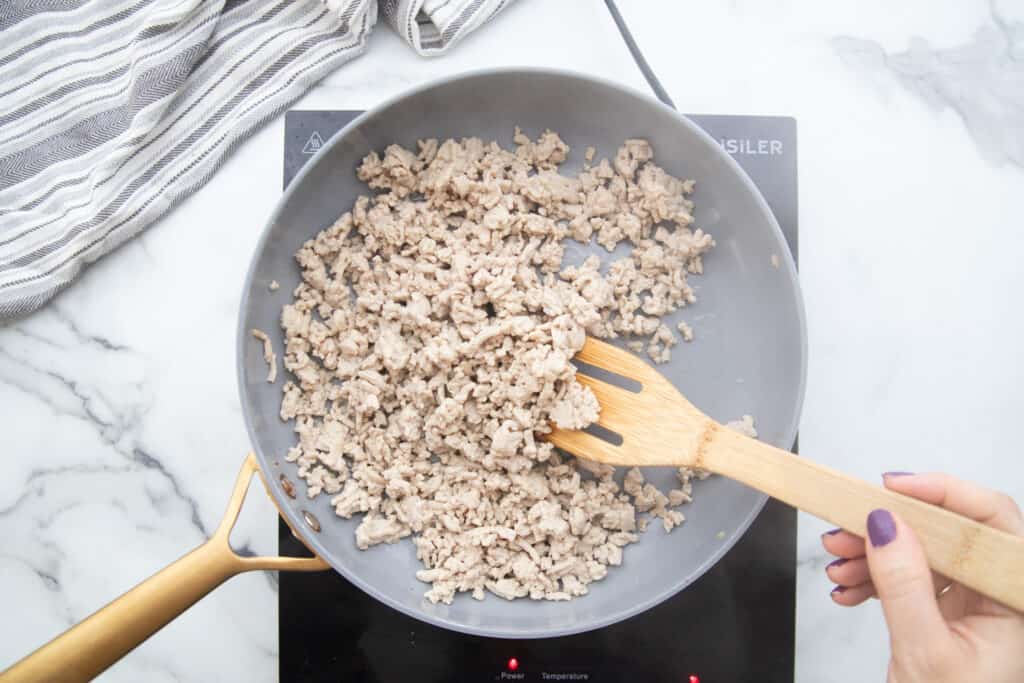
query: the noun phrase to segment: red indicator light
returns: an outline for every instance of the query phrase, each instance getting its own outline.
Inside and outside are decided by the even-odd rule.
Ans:
[[[519,667],[519,663],[517,659],[513,657],[508,660],[507,667],[509,671],[515,672]]]
[[[690,674],[688,680],[689,683],[700,683],[700,678],[696,675]]]

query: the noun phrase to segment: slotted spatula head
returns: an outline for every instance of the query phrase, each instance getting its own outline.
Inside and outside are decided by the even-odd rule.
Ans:
[[[575,357],[578,361],[633,380],[642,386],[637,393],[581,373],[577,374],[577,381],[591,388],[601,407],[598,425],[622,437],[622,444],[616,445],[587,432],[554,428],[545,438],[561,449],[583,458],[612,465],[635,466],[701,466],[703,448],[720,426],[696,408],[657,371],[632,353],[588,336],[582,349]]]

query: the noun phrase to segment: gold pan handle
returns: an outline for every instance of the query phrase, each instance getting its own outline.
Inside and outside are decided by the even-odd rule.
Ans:
[[[1,683],[53,681],[68,682],[88,681],[101,673],[226,580],[240,573],[253,570],[319,571],[330,567],[321,558],[261,557],[241,557],[230,548],[229,538],[245,498],[251,478],[259,469],[254,456],[249,453],[236,480],[226,513],[212,538],[161,571],[149,578],[12,666],[0,675]]]

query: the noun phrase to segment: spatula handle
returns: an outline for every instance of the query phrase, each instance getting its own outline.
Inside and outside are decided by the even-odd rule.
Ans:
[[[949,511],[866,482],[725,429],[719,429],[702,455],[704,467],[746,484],[788,504],[821,518],[862,537],[866,536],[866,518],[873,509],[884,508],[899,516],[917,533],[933,570],[1019,611],[1024,611],[1024,538],[983,525]]]

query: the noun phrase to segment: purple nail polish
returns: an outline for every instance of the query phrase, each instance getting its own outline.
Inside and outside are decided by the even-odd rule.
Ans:
[[[884,509],[877,509],[868,514],[867,521],[867,528],[870,541],[873,547],[881,547],[886,545],[895,539],[897,532],[895,522],[890,512]]]
[[[841,566],[847,562],[847,558],[839,558],[829,563],[826,567],[826,569],[829,569]]]
[[[835,586],[830,593],[832,595],[837,595],[842,593],[845,592],[846,588],[845,586]]]
[[[837,528],[826,532],[825,533],[824,535],[831,536],[838,534],[841,530],[842,529]]]
[[[883,477],[890,477],[909,476],[914,474],[912,472],[900,471],[891,471],[883,473]]]

